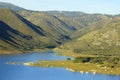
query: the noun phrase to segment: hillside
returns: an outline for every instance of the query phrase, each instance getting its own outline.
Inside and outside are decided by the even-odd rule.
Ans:
[[[74,35],[77,35],[75,37],[78,38],[76,37],[80,37],[87,33],[92,32],[90,31],[94,31],[100,29],[105,25],[110,23],[110,21],[111,23],[113,19],[116,18],[120,17],[119,15],[114,15],[100,14],[95,13],[97,14],[90,14],[78,11],[45,11],[48,13],[52,15],[56,16],[61,19],[61,18],[64,19],[66,18],[64,17],[68,17],[74,20],[75,20],[85,28],[81,28],[76,31],[72,36],[74,37]]]
[[[117,17],[115,16],[110,15],[98,14],[89,14],[80,12],[76,12],[60,11],[33,11],[21,10],[23,11],[19,11],[19,14],[28,20],[37,25],[42,27],[45,31],[48,31],[49,34],[52,34],[49,32],[53,32],[51,31],[46,30],[50,28],[51,25],[52,30],[59,32],[58,29],[56,30],[53,28],[58,27],[65,31],[61,33],[69,35],[72,39],[83,36],[83,35],[87,33],[95,30],[100,29],[105,25],[109,23],[115,18]],[[59,20],[60,22],[62,24],[59,24]]]
[[[20,11],[19,14],[36,25],[39,26],[45,31],[49,34],[51,34],[48,36],[52,35],[52,37],[56,37],[58,38],[62,36],[57,36],[62,33],[62,35],[66,35],[70,37],[70,38],[74,37],[73,38],[77,35],[72,36],[71,34],[74,34],[72,33],[79,31],[77,30],[82,30],[84,27],[84,25],[83,25],[78,21],[72,18],[70,18],[66,16],[63,15],[59,17],[54,15],[49,14],[45,12],[40,12],[28,11],[24,10],[26,11]]]
[[[105,14],[90,14],[82,12],[76,11],[77,12],[73,11],[74,12],[66,11],[37,11],[27,10],[14,5],[9,3],[3,3],[1,2],[2,6],[1,4],[0,7],[5,8],[7,7],[8,8],[14,11],[15,11],[23,17],[31,22],[36,25],[42,27],[46,32],[47,30],[49,34],[54,34],[50,32],[52,32],[55,31],[55,33],[58,32],[60,32],[61,30],[58,31],[59,30],[57,28],[54,27],[58,27],[62,29],[62,30],[63,35],[64,33],[68,35],[72,38],[76,38],[82,36],[87,33],[101,28],[106,24],[107,24],[113,20],[113,18],[118,17],[120,16],[107,15]],[[49,31],[48,30],[50,27],[51,26],[52,31]],[[17,9],[18,11],[15,10]],[[56,29],[57,29],[57,31],[56,31]],[[56,36],[55,34],[54,36]],[[12,7],[9,7],[10,6]]]
[[[17,6],[10,3],[0,2],[0,8],[5,8],[10,9],[14,11],[18,12],[22,10],[26,10],[25,9]]]
[[[86,32],[82,30],[86,30],[84,29],[84,25],[82,25],[78,20],[62,15],[59,17],[55,15],[50,14],[46,12],[41,11],[37,11],[27,10],[22,8],[9,3],[6,3],[0,2],[3,5],[0,5],[0,8],[7,8],[14,11],[19,14],[19,15],[23,17],[27,20],[34,24],[39,28],[40,28],[45,32],[46,36],[46,37],[50,37],[52,39],[50,40],[54,45],[54,42],[56,46],[56,41],[58,45],[59,44],[64,43],[64,41],[69,40],[74,38],[82,35],[86,33]],[[74,33],[80,33],[80,35],[79,34],[77,35],[75,34],[74,36]]]
[[[120,19],[118,18],[119,19],[115,19],[110,23],[106,25],[101,29],[87,33],[87,34],[77,39],[67,43],[60,47],[62,49],[71,50],[75,52],[76,53],[88,53],[99,54],[97,53],[102,54],[119,54],[120,50],[119,51],[120,47],[120,22],[119,24]]]
[[[0,46],[1,46],[0,48],[2,49],[9,50],[14,49],[23,50],[32,49],[34,48],[36,44],[37,43],[34,43],[39,41],[39,45],[40,43],[41,45],[45,43],[40,42],[40,39],[44,39],[45,36],[43,31],[36,26],[25,19],[23,18],[19,15],[12,11],[8,9],[0,9]]]
[[[119,26],[120,16],[118,15],[95,14],[89,14],[81,12],[58,11],[30,11],[8,3],[4,3],[0,2],[0,44],[0,49],[3,50],[28,50],[37,49],[52,48],[60,46],[58,45],[65,44],[59,47],[61,48],[71,50],[77,53],[112,53],[114,52],[115,54],[119,53],[120,36],[119,31]],[[66,43],[64,43],[68,41],[70,42]],[[4,9],[4,8],[8,8],[9,9]]]
[[[58,40],[61,39],[61,41],[67,38],[68,40],[67,36],[63,35],[61,34],[63,33],[59,33],[61,37],[58,39],[53,37],[52,39],[51,36],[50,37],[46,31],[45,31],[40,27],[33,24],[22,17],[16,13],[8,9],[0,9],[0,49],[3,50],[24,50],[22,51],[27,50],[37,49],[48,48],[52,48],[58,45],[60,43],[56,41],[60,41]]]
[[[73,11],[74,12],[70,11],[72,12],[68,11],[48,11],[47,13],[58,16],[59,17],[63,15],[77,20],[83,25],[86,27],[91,27],[91,30],[93,28],[94,29],[103,27],[101,26],[105,24],[106,24],[112,20],[112,18],[116,17],[112,15],[102,14],[90,14],[82,12],[77,11],[79,12],[75,11],[77,12]]]
[[[20,16],[20,15],[15,12],[8,9],[0,9],[0,21],[1,33],[0,37],[1,43],[1,50],[20,50],[30,50],[34,49],[49,48],[53,48],[68,40],[72,39],[71,38],[70,34],[71,34],[76,31],[79,27],[80,25],[76,24],[78,23],[72,22],[75,24],[66,23],[60,19],[55,16],[50,15],[46,13],[30,13],[29,11],[25,12],[24,18]],[[22,10],[21,16],[24,12]],[[25,19],[26,17],[27,19],[27,20]],[[5,34],[4,35],[4,36],[1,35]],[[28,15],[30,16],[27,16]],[[30,21],[32,22],[29,22]],[[75,26],[76,25],[78,26]]]

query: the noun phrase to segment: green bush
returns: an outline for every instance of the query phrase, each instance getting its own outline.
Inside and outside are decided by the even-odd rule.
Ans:
[[[67,58],[66,60],[70,60],[71,62],[71,58]]]

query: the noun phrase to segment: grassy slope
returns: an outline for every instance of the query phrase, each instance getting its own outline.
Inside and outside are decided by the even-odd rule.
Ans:
[[[74,20],[70,22],[73,22],[75,19],[76,23],[78,23],[83,26],[80,26],[85,28],[81,28],[79,29],[71,35],[73,38],[77,38],[82,36],[90,32],[100,29],[105,25],[110,23],[115,18],[120,16],[115,16],[103,14],[89,14],[81,12],[76,12],[62,11],[48,11],[46,12],[52,15],[56,16],[65,21],[66,21],[66,17],[68,17]]]
[[[1,29],[3,29],[3,32],[2,32],[1,33],[1,37],[2,35],[4,32],[4,34],[6,37],[2,37],[1,38],[1,50],[4,49],[11,49],[9,50],[17,49],[21,50],[26,49],[33,49],[49,47],[49,48],[52,47],[57,46],[57,45],[62,43],[67,40],[68,40],[72,39],[69,37],[71,37],[70,35],[74,32],[81,26],[78,22],[74,21],[71,23],[69,22],[73,20],[70,18],[59,19],[58,17],[47,14],[48,13],[38,12],[24,11],[20,12],[21,15],[28,19],[28,20],[25,19],[16,13],[8,9],[0,9],[0,13]],[[8,28],[8,32],[7,30],[6,28]],[[65,19],[65,23],[64,21]],[[2,39],[4,38],[4,40]],[[9,41],[8,39],[9,37]],[[30,21],[32,22],[29,22]]]
[[[17,49],[20,50],[38,48],[43,48],[47,46],[47,43],[45,42],[51,43],[50,40],[52,40],[48,37],[46,37],[46,35],[43,30],[30,22],[23,18],[19,15],[12,11],[8,9],[0,9],[0,39],[1,51],[2,49],[9,50]]]
[[[120,40],[119,42],[120,38],[120,29],[119,24],[120,26],[119,19],[116,20],[115,18],[115,20],[107,25],[106,25],[101,29],[99,29],[95,31],[93,31],[87,34],[82,37],[81,37],[76,40],[70,41],[72,42],[67,43],[60,47],[61,48],[70,50],[75,51],[81,53],[97,53],[95,54],[100,53],[110,53],[119,54],[120,50],[119,51],[120,47],[119,49],[120,45]]]
[[[98,73],[103,74],[108,74],[111,75],[109,74],[119,75],[120,73],[120,68],[119,67],[115,68],[103,67],[102,68],[100,64],[84,63],[86,64],[82,63],[75,63],[71,61],[67,60],[65,61],[47,61],[41,60],[36,63],[28,62],[27,65],[29,66],[33,66],[48,67],[63,67],[70,71],[74,72],[87,73],[89,72],[94,74]]]
[[[45,31],[50,35],[48,36],[57,37],[55,38],[60,38],[62,34],[63,35],[64,35],[72,37],[71,34],[73,34],[73,32],[77,32],[76,31],[83,28],[83,24],[82,26],[77,20],[67,17],[63,15],[59,17],[58,16],[49,14],[45,12],[40,12],[26,11],[20,11],[22,12],[18,13],[33,23],[39,26]]]
[[[23,16],[24,18],[13,12],[9,12],[5,17],[4,12],[5,14],[8,12],[4,11],[3,11],[4,13],[1,12],[1,19],[7,24],[14,29],[25,35],[29,37],[32,36],[32,41],[33,41],[37,44],[32,44],[34,45],[39,44],[38,47],[45,46],[44,44],[48,45],[56,45],[61,43],[65,41],[70,39],[70,37],[74,38],[80,36],[82,36],[84,37],[80,37],[78,40],[74,40],[69,43],[65,44],[64,48],[74,50],[72,51],[76,50],[87,53],[92,53],[91,51],[95,50],[98,51],[99,49],[103,50],[108,49],[114,50],[110,52],[118,51],[118,47],[114,44],[111,42],[115,41],[116,37],[114,40],[114,34],[116,34],[116,31],[114,31],[113,32],[113,28],[106,28],[100,29],[107,24],[110,24],[107,26],[111,26],[110,22],[114,20],[114,18],[118,17],[119,18],[119,16],[115,16],[98,14],[89,14],[78,12],[39,12],[29,11],[22,9],[23,11],[20,11],[21,9],[19,9],[19,13],[19,14]],[[109,37],[104,41],[104,36],[109,34],[112,35],[112,41],[108,40],[111,37]],[[8,3],[9,7],[11,5],[13,7],[12,9],[11,7],[9,8],[14,10],[18,9],[17,6],[14,6]],[[119,39],[118,37],[118,41],[114,42],[117,44],[119,44]],[[82,35],[88,33],[87,35],[84,36]],[[30,45],[31,42],[27,44]],[[97,44],[100,43],[101,43],[101,45]],[[113,45],[111,48],[110,45]],[[118,22],[119,20],[118,18],[118,20],[116,19]],[[23,19],[26,18],[27,20]],[[31,21],[32,23],[28,22]],[[99,53],[101,53],[102,52],[97,52]],[[13,8],[16,8],[17,9],[14,9]],[[89,31],[91,33],[89,34]],[[99,40],[97,39],[98,37],[99,39]],[[24,41],[24,40],[25,39],[21,40]],[[102,33],[104,34],[99,34]],[[120,35],[115,35],[118,36]],[[110,31],[111,29],[112,31]],[[85,36],[85,40],[84,38]],[[17,39],[16,41],[18,41]],[[103,52],[105,52],[104,50]],[[12,18],[9,18],[10,17]],[[14,20],[16,21],[13,21]],[[30,21],[27,21],[28,20]],[[33,23],[35,24],[32,24]],[[95,30],[97,31],[94,31]],[[94,32],[91,32],[92,31]],[[29,35],[31,36],[28,36]],[[109,42],[106,42],[107,41]],[[114,46],[116,47],[113,47]]]
[[[25,10],[25,9],[17,6],[13,4],[4,2],[0,2],[0,8],[5,8],[10,9],[14,11],[16,11]]]

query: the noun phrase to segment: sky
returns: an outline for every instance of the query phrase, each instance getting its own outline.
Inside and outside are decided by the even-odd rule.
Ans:
[[[60,11],[80,11],[88,13],[95,13],[110,14],[120,14],[120,0],[0,0],[0,2],[6,2],[11,3],[18,6],[22,7],[26,9],[32,10],[45,11],[57,10]]]

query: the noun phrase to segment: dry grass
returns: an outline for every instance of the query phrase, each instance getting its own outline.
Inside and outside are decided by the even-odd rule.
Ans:
[[[96,73],[107,74],[111,74],[120,75],[120,68],[114,68],[104,67],[100,67],[102,66],[98,64],[86,63],[73,63],[73,62],[68,60],[64,61],[46,61],[40,60],[42,61],[38,61],[37,63],[30,64],[30,66],[34,66],[47,67],[62,67],[66,68],[71,71],[81,72],[81,73],[85,72]]]
[[[89,54],[77,54],[72,51],[73,50],[69,50],[56,48],[53,50],[58,53],[60,53],[60,55],[65,56],[80,57],[97,57],[95,55]]]

